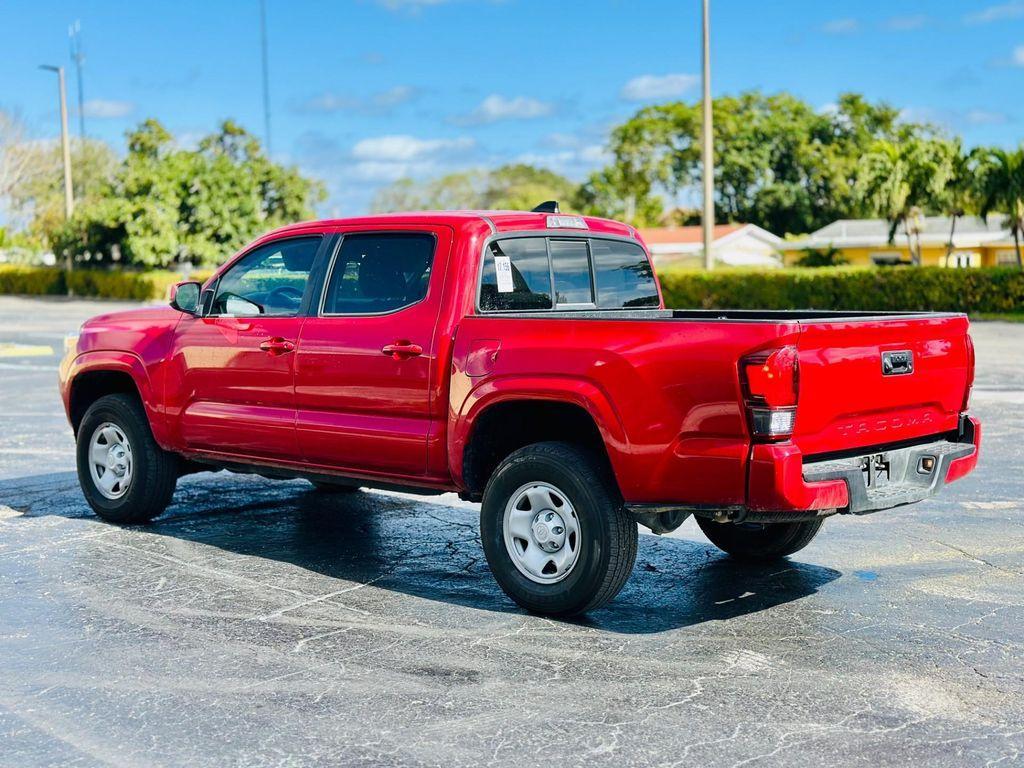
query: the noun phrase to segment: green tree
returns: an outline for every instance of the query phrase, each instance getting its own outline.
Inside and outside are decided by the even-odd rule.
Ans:
[[[841,250],[833,246],[822,249],[807,249],[803,251],[801,256],[795,262],[797,266],[804,267],[827,267],[844,265],[849,261],[843,256]]]
[[[979,167],[977,190],[979,214],[987,221],[988,216],[997,211],[1006,213],[1005,225],[1010,229],[1014,239],[1018,268],[1024,269],[1024,260],[1022,260],[1021,237],[1024,232],[1024,146],[1016,150],[990,149],[981,154]]]
[[[906,235],[913,263],[919,266],[921,262],[920,221],[924,209],[935,209],[941,206],[954,173],[955,160],[959,155],[959,144],[942,138],[909,135],[899,142],[877,140],[860,160],[855,188],[859,199],[871,214],[886,218],[890,225],[888,242],[893,243],[898,228],[902,224]]]
[[[573,197],[573,207],[583,214],[616,219],[641,227],[659,225],[663,216],[664,203],[661,197],[652,194],[650,186],[640,175],[628,182],[623,176],[621,168],[615,164],[600,171],[592,173],[576,191]]]
[[[20,170],[6,190],[7,205],[13,218],[26,226],[25,234],[45,245],[49,245],[50,234],[63,225],[65,213],[62,149],[58,141],[36,142],[24,141],[10,149],[10,154],[15,158]],[[101,196],[112,178],[118,163],[116,154],[105,142],[75,139],[71,145],[73,192],[76,204],[89,205]]]
[[[569,207],[577,186],[564,177],[550,170],[524,164],[511,164],[500,167],[487,175],[482,201],[484,209],[499,210],[529,210],[545,200],[558,200],[563,207]]]
[[[213,267],[264,230],[313,216],[312,205],[324,197],[323,185],[302,177],[297,169],[276,164],[265,155],[257,139],[231,120],[222,124],[219,131],[201,140],[196,151],[179,148],[168,131],[156,120],[147,120],[128,135],[128,154],[96,198],[79,206],[72,220],[54,231],[55,250],[74,254],[77,259],[108,263],[120,259],[133,264],[163,268],[183,261]]]
[[[784,93],[771,95],[755,91],[715,99],[715,217],[720,221],[741,221],[757,224],[777,233],[805,233],[839,218],[860,216],[864,209],[854,191],[858,162],[874,141],[920,131],[920,127],[899,124],[899,111],[885,104],[873,104],[856,94],[842,94],[833,110],[817,110],[796,97]],[[609,147],[615,159],[609,168],[591,178],[585,197],[595,205],[610,204],[612,210],[622,210],[621,201],[633,199],[646,206],[657,190],[676,195],[695,191],[700,182],[700,103],[678,102],[642,108],[632,118],[612,131]]]
[[[955,139],[955,153],[951,159],[950,175],[942,194],[940,208],[944,214],[950,218],[950,228],[946,253],[947,259],[954,251],[954,237],[958,219],[972,210],[975,196],[975,187],[976,153],[963,153],[959,139]]]
[[[445,210],[468,209],[493,210],[499,209],[516,210],[529,210],[541,202],[553,199],[569,205],[575,194],[575,184],[553,171],[524,164],[509,164],[491,171],[473,170],[453,173],[421,182],[403,178],[375,194],[371,207],[376,212],[387,212],[405,210]]]

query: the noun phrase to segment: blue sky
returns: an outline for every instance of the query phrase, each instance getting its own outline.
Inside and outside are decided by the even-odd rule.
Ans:
[[[363,212],[376,189],[403,175],[423,177],[461,168],[519,160],[546,165],[577,179],[602,163],[607,129],[647,103],[699,96],[699,0],[544,2],[537,0],[355,0],[332,2],[268,0],[273,155],[325,180],[331,193],[322,214]],[[1024,136],[1024,0],[905,0],[841,2],[782,0],[712,0],[713,91],[718,95],[750,88],[791,92],[824,109],[845,89],[903,107],[911,118],[934,121],[976,143],[1018,144]],[[186,145],[231,116],[262,136],[258,0],[191,0],[132,2],[68,0],[0,0],[0,108],[18,112],[35,137],[53,137],[58,131],[54,76],[35,68],[42,63],[69,65],[67,25],[80,19],[86,58],[84,78],[88,134],[123,147],[123,132],[145,117],[157,117]],[[76,108],[74,74],[69,70],[69,97]]]

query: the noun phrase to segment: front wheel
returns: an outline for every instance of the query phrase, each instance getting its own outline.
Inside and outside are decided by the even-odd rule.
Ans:
[[[597,608],[614,598],[631,574],[637,553],[638,535],[636,522],[629,517],[603,463],[587,451],[570,444],[546,441],[521,448],[503,460],[487,483],[481,509],[481,529],[484,551],[495,579],[510,598],[531,612],[568,617]]]
[[[785,523],[720,523],[698,516],[697,522],[705,536],[717,547],[735,558],[748,561],[761,562],[780,559],[806,547],[817,534],[823,523],[823,519]]]
[[[137,398],[124,394],[114,394],[100,398],[88,408],[77,431],[77,466],[79,481],[86,499],[98,516],[110,522],[125,524],[136,524],[149,521],[162,512],[170,501],[178,479],[179,463],[176,456],[161,449],[154,439],[144,410]]]

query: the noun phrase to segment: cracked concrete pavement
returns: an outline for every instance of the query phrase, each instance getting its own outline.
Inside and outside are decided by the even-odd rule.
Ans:
[[[117,529],[90,515],[73,474],[73,443],[56,394],[55,375],[62,334],[111,303],[0,298],[0,765],[289,765],[604,765],[801,766],[1008,765],[1024,762],[1024,478],[1024,325],[989,323],[975,325],[979,369],[973,408],[986,423],[984,454],[978,472],[925,503],[861,518],[833,518],[813,544],[784,564],[761,568],[733,564],[705,541],[691,521],[671,536],[642,535],[636,570],[614,603],[575,623],[525,615],[506,599],[491,579],[476,534],[476,508],[447,495],[426,500],[371,491],[337,499],[315,495],[305,483],[206,473],[185,478],[168,513],[152,526]]]

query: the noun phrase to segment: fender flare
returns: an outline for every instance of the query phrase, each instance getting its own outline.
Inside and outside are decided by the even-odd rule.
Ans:
[[[463,472],[464,451],[471,439],[480,415],[493,406],[508,402],[537,401],[564,403],[579,407],[591,417],[601,437],[617,481],[624,476],[623,467],[629,456],[629,443],[620,417],[607,394],[592,381],[573,377],[498,377],[483,382],[466,396],[457,413],[452,414],[453,422],[448,432],[448,448],[449,470],[457,486],[462,489],[466,488]]]
[[[75,384],[83,375],[96,372],[111,372],[127,374],[133,382],[141,400],[156,442],[163,447],[166,446],[166,427],[163,411],[159,404],[161,399],[156,396],[147,368],[141,358],[132,352],[95,350],[82,353],[72,361],[66,373],[64,391],[64,398],[69,420],[71,416],[71,399]]]

